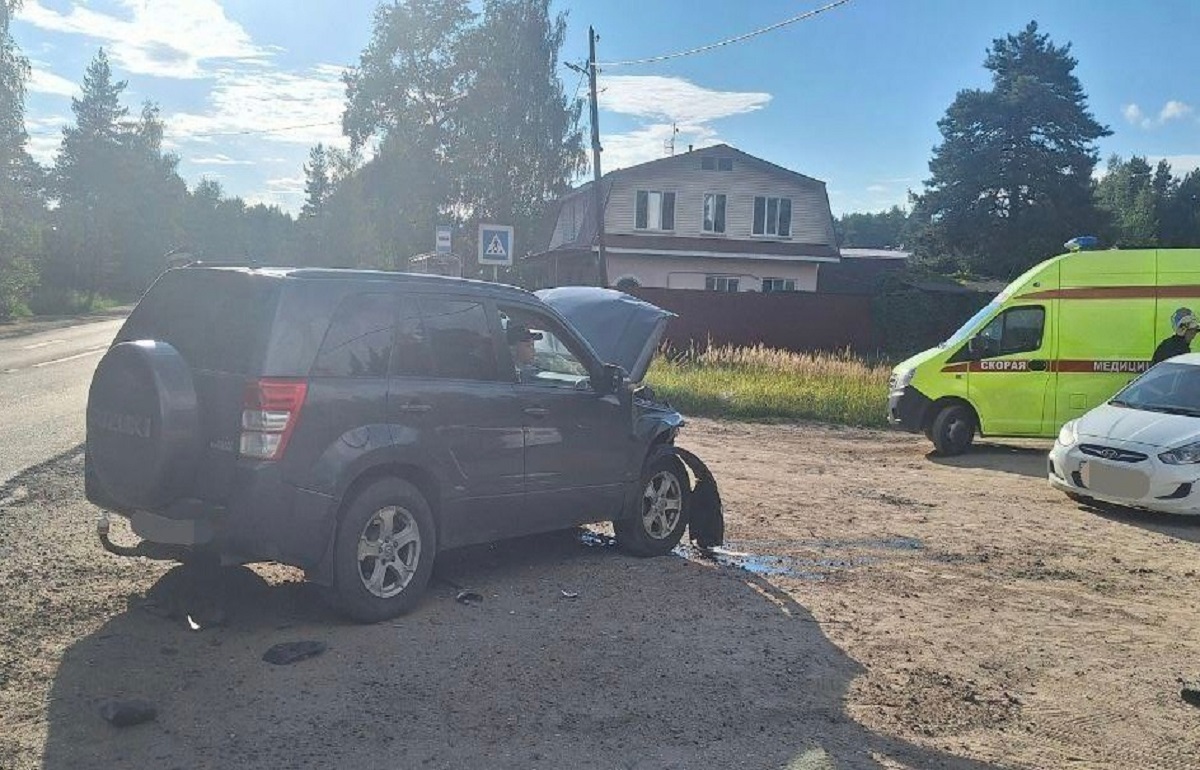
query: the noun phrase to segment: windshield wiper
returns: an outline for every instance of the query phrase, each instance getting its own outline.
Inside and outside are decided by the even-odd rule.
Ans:
[[[1130,408],[1131,405],[1127,402],[1122,400],[1117,399],[1113,399],[1108,402],[1111,406]]]
[[[1182,416],[1200,417],[1200,410],[1184,407],[1165,405],[1157,405],[1152,404],[1148,405],[1138,405],[1136,408],[1146,411]]]

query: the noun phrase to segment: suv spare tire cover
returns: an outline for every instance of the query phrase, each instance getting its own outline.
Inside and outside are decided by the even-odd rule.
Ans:
[[[186,494],[200,453],[198,406],[191,370],[176,349],[163,341],[141,340],[115,344],[100,361],[91,384],[86,415],[88,462],[104,490],[113,501],[132,508],[160,508]]]

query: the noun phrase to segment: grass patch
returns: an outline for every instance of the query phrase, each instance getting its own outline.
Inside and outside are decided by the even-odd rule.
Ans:
[[[857,426],[881,427],[886,425],[887,380],[892,367],[884,363],[872,363],[846,352],[834,353],[794,353],[757,346],[748,348],[716,347],[703,352],[659,357],[652,367],[647,378],[657,394],[688,415],[751,420],[780,419],[808,419]]]

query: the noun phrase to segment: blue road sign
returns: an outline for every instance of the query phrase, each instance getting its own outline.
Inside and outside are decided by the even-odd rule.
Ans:
[[[478,251],[478,261],[480,265],[512,266],[513,262],[513,249],[514,243],[512,226],[484,224],[479,224]]]

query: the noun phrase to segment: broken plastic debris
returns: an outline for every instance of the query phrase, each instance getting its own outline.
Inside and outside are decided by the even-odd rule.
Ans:
[[[580,596],[578,592],[569,591],[565,590],[561,590],[562,596],[567,599],[576,599]]]
[[[465,605],[481,603],[483,601],[483,597],[478,593],[467,590],[462,590],[457,594],[456,599],[458,602]]]

